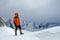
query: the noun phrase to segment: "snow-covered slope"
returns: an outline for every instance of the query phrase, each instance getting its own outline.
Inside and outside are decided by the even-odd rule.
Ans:
[[[37,38],[35,38],[31,32],[24,30],[23,31],[24,35],[20,35],[18,30],[18,35],[16,37],[14,34],[14,30],[8,27],[0,27],[0,40],[34,40],[32,39],[37,40],[39,39]]]
[[[31,32],[24,30],[23,31],[24,35],[20,35],[19,32],[18,30],[18,35],[16,37],[14,34],[14,30],[10,28],[6,27],[0,27],[0,40],[60,40],[60,26],[56,26],[58,27],[55,27],[43,30],[35,32]]]
[[[40,31],[38,32],[40,33],[35,32],[37,33],[35,34],[37,38],[39,38],[41,40],[60,40],[60,26],[56,26],[58,27],[55,27],[48,29]]]

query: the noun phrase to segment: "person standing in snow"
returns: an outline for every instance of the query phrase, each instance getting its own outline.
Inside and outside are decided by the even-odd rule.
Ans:
[[[15,26],[15,37],[17,34],[17,30],[19,27],[20,33],[20,34],[24,34],[22,32],[21,24],[20,26],[21,22],[20,24],[20,19],[18,15],[18,12],[15,12],[15,17],[13,18],[13,22]]]

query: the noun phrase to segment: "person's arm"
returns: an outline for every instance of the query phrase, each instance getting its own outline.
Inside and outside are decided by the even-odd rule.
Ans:
[[[13,22],[16,27],[16,25],[15,20],[13,18]]]

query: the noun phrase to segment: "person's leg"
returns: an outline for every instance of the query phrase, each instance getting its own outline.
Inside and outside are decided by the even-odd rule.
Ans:
[[[17,34],[17,25],[15,28],[15,37]]]
[[[22,32],[22,29],[20,25],[19,26],[20,34],[24,34]]]

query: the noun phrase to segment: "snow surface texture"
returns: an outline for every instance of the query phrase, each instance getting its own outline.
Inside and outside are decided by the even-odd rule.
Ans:
[[[55,27],[43,30],[35,32],[31,32],[24,30],[23,31],[24,35],[20,35],[19,32],[18,30],[18,35],[16,37],[14,34],[14,30],[8,27],[0,27],[0,40],[60,40],[60,26],[56,26],[58,27]]]

